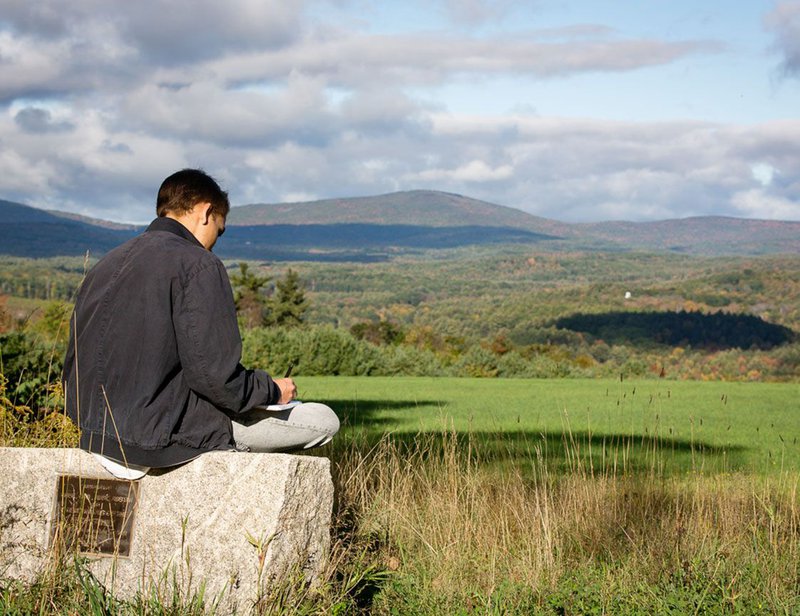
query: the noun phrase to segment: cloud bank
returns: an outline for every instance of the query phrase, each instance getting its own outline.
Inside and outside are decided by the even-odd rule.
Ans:
[[[487,88],[498,78],[542,83],[588,74],[625,74],[719,53],[726,47],[720,41],[629,38],[602,24],[572,24],[563,28],[499,34],[476,34],[475,24],[498,17],[512,2],[442,2],[441,11],[463,26],[441,31],[381,33],[354,22],[331,23],[314,16],[326,3],[237,0],[231,2],[154,0],[127,3],[87,0],[71,2],[0,0],[0,198],[121,221],[144,222],[151,218],[156,187],[167,174],[186,166],[201,166],[223,182],[235,204],[363,195],[422,188],[456,192],[564,221],[649,220],[701,214],[800,219],[800,120],[737,126],[688,121],[651,123],[513,114],[469,116],[450,112],[433,92],[453,82]],[[782,56],[782,72],[798,76],[798,2],[783,2],[764,18]]]

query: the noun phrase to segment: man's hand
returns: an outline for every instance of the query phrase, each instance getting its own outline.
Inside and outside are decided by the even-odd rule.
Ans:
[[[292,378],[279,378],[277,379],[273,379],[280,389],[281,393],[280,399],[278,400],[278,404],[285,404],[296,398],[297,394],[297,388]]]

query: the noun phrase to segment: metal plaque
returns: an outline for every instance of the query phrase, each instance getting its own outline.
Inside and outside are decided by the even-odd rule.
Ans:
[[[139,486],[137,482],[125,480],[92,478],[70,475],[60,475],[57,480],[55,509],[51,529],[51,543],[61,540],[66,548],[72,548],[83,554],[130,556],[134,519],[138,504]]]

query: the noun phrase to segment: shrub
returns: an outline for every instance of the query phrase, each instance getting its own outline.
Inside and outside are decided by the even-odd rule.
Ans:
[[[382,367],[374,374],[384,376],[444,376],[450,373],[436,354],[429,350],[406,346],[384,348],[382,355]]]
[[[494,377],[498,375],[498,357],[490,351],[479,346],[474,346],[456,362],[455,367],[458,372],[466,376],[477,377]]]
[[[295,374],[312,375],[348,375],[352,376],[367,375],[380,372],[381,362],[381,351],[369,343],[357,340],[347,332],[327,326],[319,326],[304,329],[266,328],[255,328],[246,332],[243,339],[243,364],[267,370],[274,374],[279,374],[290,364],[295,365]]]
[[[47,345],[30,333],[16,331],[0,335],[0,370],[7,382],[7,395],[14,404],[29,407],[40,416],[47,409],[59,405],[58,398],[54,399],[51,384],[59,382],[63,366],[63,348],[59,345]]]

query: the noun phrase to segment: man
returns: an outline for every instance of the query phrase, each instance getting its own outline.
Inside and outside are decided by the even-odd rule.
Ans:
[[[324,445],[338,432],[339,422],[332,410],[323,404],[306,403],[275,411],[264,411],[265,405],[287,405],[297,394],[292,378],[272,378],[264,371],[248,370],[241,365],[241,342],[231,287],[223,263],[210,251],[224,231],[230,202],[215,180],[200,170],[184,169],[163,180],[157,197],[157,217],[144,233],[111,251],[89,271],[79,291],[74,310],[64,370],[66,412],[81,429],[80,447],[94,453],[109,471],[120,477],[139,478],[150,469],[178,465],[213,450],[286,451]]]

